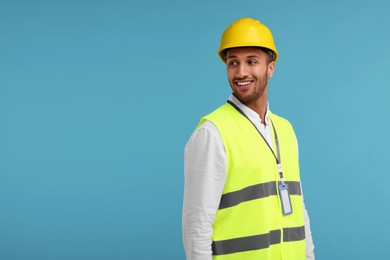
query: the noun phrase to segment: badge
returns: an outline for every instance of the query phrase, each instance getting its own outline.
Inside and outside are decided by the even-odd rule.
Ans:
[[[279,182],[278,186],[279,188],[279,194],[281,202],[283,214],[286,215],[292,214],[292,207],[290,199],[289,189],[288,188],[288,184],[284,182]]]

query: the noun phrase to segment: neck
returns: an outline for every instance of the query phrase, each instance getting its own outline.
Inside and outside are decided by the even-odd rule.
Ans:
[[[267,87],[262,94],[261,96],[256,99],[248,101],[239,100],[241,101],[241,102],[254,111],[260,116],[262,125],[263,124],[265,124],[265,115],[267,111]]]
[[[265,98],[267,97],[256,100],[257,101],[250,103],[244,105],[246,105],[254,111],[260,116],[262,124],[265,124],[265,117],[267,110],[267,99]]]

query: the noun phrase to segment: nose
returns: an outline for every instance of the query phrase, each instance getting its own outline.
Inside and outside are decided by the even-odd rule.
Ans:
[[[238,69],[237,67],[236,77],[239,78],[246,78],[244,77],[248,76],[248,71],[245,65],[246,64],[239,64]]]

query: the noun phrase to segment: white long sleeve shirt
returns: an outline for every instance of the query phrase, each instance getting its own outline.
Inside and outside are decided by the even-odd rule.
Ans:
[[[226,177],[226,155],[222,139],[216,126],[211,121],[206,121],[196,129],[190,138],[185,148],[184,163],[185,182],[182,221],[183,241],[186,254],[187,260],[212,260],[212,254],[211,246],[212,228],[224,188]],[[240,102],[234,95],[230,95],[229,99],[242,110],[255,125],[272,147],[272,135],[268,110],[265,116],[265,124],[262,124],[260,116],[254,111]],[[304,204],[304,217],[306,242],[307,260],[315,259],[309,218]]]

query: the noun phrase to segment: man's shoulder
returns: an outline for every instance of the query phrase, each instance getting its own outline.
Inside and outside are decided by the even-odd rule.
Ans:
[[[277,120],[282,121],[287,123],[288,122],[289,124],[289,120],[284,117],[280,116],[281,115],[275,114],[276,113],[270,111],[270,116],[272,120]]]
[[[281,127],[287,128],[291,128],[293,131],[293,127],[289,120],[284,117],[278,115],[274,113],[270,112],[270,116],[272,123],[276,125],[280,128]]]
[[[213,132],[217,129],[214,123],[213,122],[206,119],[201,122],[197,128],[198,130],[202,130],[203,129],[207,131],[211,131]]]
[[[231,109],[229,104],[226,103],[217,108],[208,114],[202,117],[199,124],[198,123],[198,127],[204,123],[206,121],[210,121],[214,123],[215,125],[220,120],[227,119],[227,115],[229,114]]]
[[[228,112],[231,106],[230,104],[226,103],[222,105],[215,109],[207,115],[204,117],[207,117],[211,115],[214,115]]]

